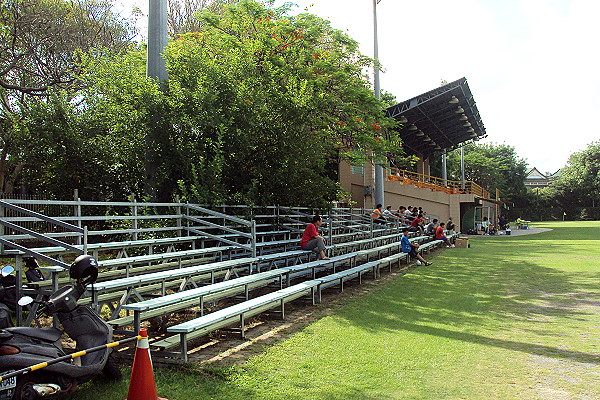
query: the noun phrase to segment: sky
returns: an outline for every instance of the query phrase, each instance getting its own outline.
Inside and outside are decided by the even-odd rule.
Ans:
[[[381,88],[395,95],[399,102],[436,88],[444,80],[450,82],[466,76],[488,135],[481,143],[506,144],[515,147],[517,155],[542,172],[554,172],[565,166],[571,153],[583,150],[592,142],[600,140],[600,130],[595,122],[596,113],[600,110],[600,56],[598,52],[600,0],[382,0],[377,4],[379,56],[384,71],[380,76]],[[373,56],[373,0],[294,0],[294,12],[310,12],[329,20],[333,27],[345,31],[360,44],[362,54]],[[121,5],[126,11],[134,4],[147,13],[148,0],[121,0]],[[284,0],[276,0],[276,5],[284,4]]]

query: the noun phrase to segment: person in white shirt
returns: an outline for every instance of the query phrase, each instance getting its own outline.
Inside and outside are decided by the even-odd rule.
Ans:
[[[389,204],[383,212],[383,214],[386,218],[391,219],[388,217],[394,217],[394,215],[392,211],[391,212],[392,206],[390,205]]]

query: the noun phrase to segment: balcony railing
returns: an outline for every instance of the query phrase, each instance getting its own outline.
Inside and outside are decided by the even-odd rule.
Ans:
[[[491,199],[489,192],[473,181],[458,181],[446,180],[428,175],[418,173],[394,168],[388,168],[388,181],[397,181],[403,184],[416,186],[420,188],[428,188],[434,191],[438,191],[450,194],[470,194],[484,198]]]

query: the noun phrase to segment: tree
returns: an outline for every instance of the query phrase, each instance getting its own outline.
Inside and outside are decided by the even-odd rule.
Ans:
[[[320,18],[309,14],[290,17],[285,8],[270,9],[255,1],[241,1],[238,5],[224,7],[221,14],[203,13],[201,31],[183,34],[169,44],[166,53],[169,81],[168,89],[161,91],[157,82],[145,76],[145,50],[143,46],[124,54],[82,55],[82,64],[94,63],[95,67],[82,70],[79,76],[82,88],[75,97],[53,91],[51,96],[41,99],[26,118],[14,119],[14,131],[24,137],[38,131],[48,138],[47,145],[57,160],[38,154],[46,162],[40,166],[43,171],[37,175],[24,174],[27,185],[38,192],[65,193],[77,185],[83,198],[122,199],[132,193],[140,195],[143,185],[143,156],[147,134],[158,120],[164,131],[158,179],[160,200],[170,200],[177,192],[190,201],[205,203],[234,202],[265,204],[324,206],[340,195],[336,177],[339,160],[352,152],[359,158],[397,156],[401,154],[401,143],[391,127],[396,123],[383,115],[384,106],[374,95],[363,72],[373,61],[358,54],[358,44]],[[26,154],[31,154],[23,140],[9,158],[28,167]],[[53,143],[50,138],[59,136],[61,131],[68,131],[64,138]]]
[[[203,29],[204,24],[198,16],[202,11],[208,11],[217,14],[222,12],[225,5],[234,4],[239,0],[168,0],[168,6],[169,10],[168,21],[169,32],[171,37],[175,37],[178,35],[191,32],[197,32]]]
[[[119,50],[128,46],[131,35],[131,29],[124,20],[118,18],[111,10],[111,1],[81,0],[6,0],[0,4],[0,85],[3,89],[3,105],[6,110],[12,109],[12,103],[6,98],[14,93],[34,95],[42,95],[51,87],[67,88],[74,84],[81,69],[86,67],[81,62],[80,54],[92,51],[97,55],[107,51]]]
[[[570,218],[578,218],[582,216],[587,217],[600,218],[600,213],[597,208],[600,206],[600,142],[592,142],[586,149],[580,152],[573,153],[570,157],[567,166],[561,170],[561,174],[557,181],[551,184],[548,189],[549,195],[553,200],[561,206],[562,210],[567,210]]]
[[[197,159],[184,160],[196,173],[194,193],[205,193],[208,198],[227,198],[267,204],[306,204],[317,201],[330,201],[337,196],[338,186],[325,169],[330,160],[349,155],[351,149],[365,158],[371,151],[379,155],[401,153],[400,141],[389,128],[394,122],[383,117],[383,104],[374,97],[362,70],[372,62],[359,54],[357,43],[316,16],[308,14],[292,17],[285,15],[286,9],[270,10],[254,1],[240,1],[238,5],[226,7],[221,15],[202,13],[205,26],[202,31],[183,35],[169,46],[167,53],[170,80],[169,89],[175,112],[180,118],[176,127],[178,146],[186,147],[186,153],[200,155]]]
[[[2,149],[11,149],[0,161],[0,178],[0,182],[6,194],[20,190],[61,199],[70,198],[74,189],[79,189],[80,198],[99,200],[124,200],[132,194],[142,196],[144,136],[149,118],[147,114],[148,103],[159,102],[161,94],[155,82],[145,76],[145,58],[143,52],[137,51],[121,56],[96,60],[96,68],[79,77],[85,84],[75,102],[68,94],[52,91],[45,98],[34,97],[29,99],[26,112],[11,114],[4,121],[12,125],[5,130],[12,132]]]
[[[526,162],[518,157],[514,147],[504,144],[473,144],[464,146],[465,174],[465,179],[475,182],[490,191],[499,190],[501,194],[501,199],[506,202],[518,202],[526,193],[524,182],[526,171]],[[460,180],[461,173],[460,168],[460,149],[449,153],[448,162],[450,174],[454,180]]]
[[[34,160],[40,162],[34,143],[41,142],[38,137],[39,129],[31,129],[31,123],[58,104],[55,100],[59,97],[68,102],[76,96],[76,91],[81,88],[79,78],[83,71],[93,68],[93,61],[105,54],[122,51],[130,46],[129,38],[132,34],[132,29],[125,21],[116,17],[111,10],[110,1],[84,0],[5,0],[0,3],[0,193],[11,193],[23,173]],[[56,131],[52,143],[62,143],[64,132]],[[64,115],[61,111],[57,114],[49,113],[54,116]],[[91,53],[95,57],[85,57]]]

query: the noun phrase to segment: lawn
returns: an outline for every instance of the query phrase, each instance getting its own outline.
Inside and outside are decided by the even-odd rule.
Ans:
[[[595,222],[536,223],[555,230],[533,235],[505,237],[479,237],[471,240],[470,249],[442,249],[432,255],[433,266],[415,268],[388,281],[367,294],[349,299],[346,304],[281,343],[270,347],[244,364],[232,367],[199,368],[191,364],[180,368],[156,370],[158,394],[171,400],[200,399],[542,399],[600,399],[600,222]],[[125,381],[118,385],[99,383],[87,385],[67,399],[124,399],[128,387]]]

